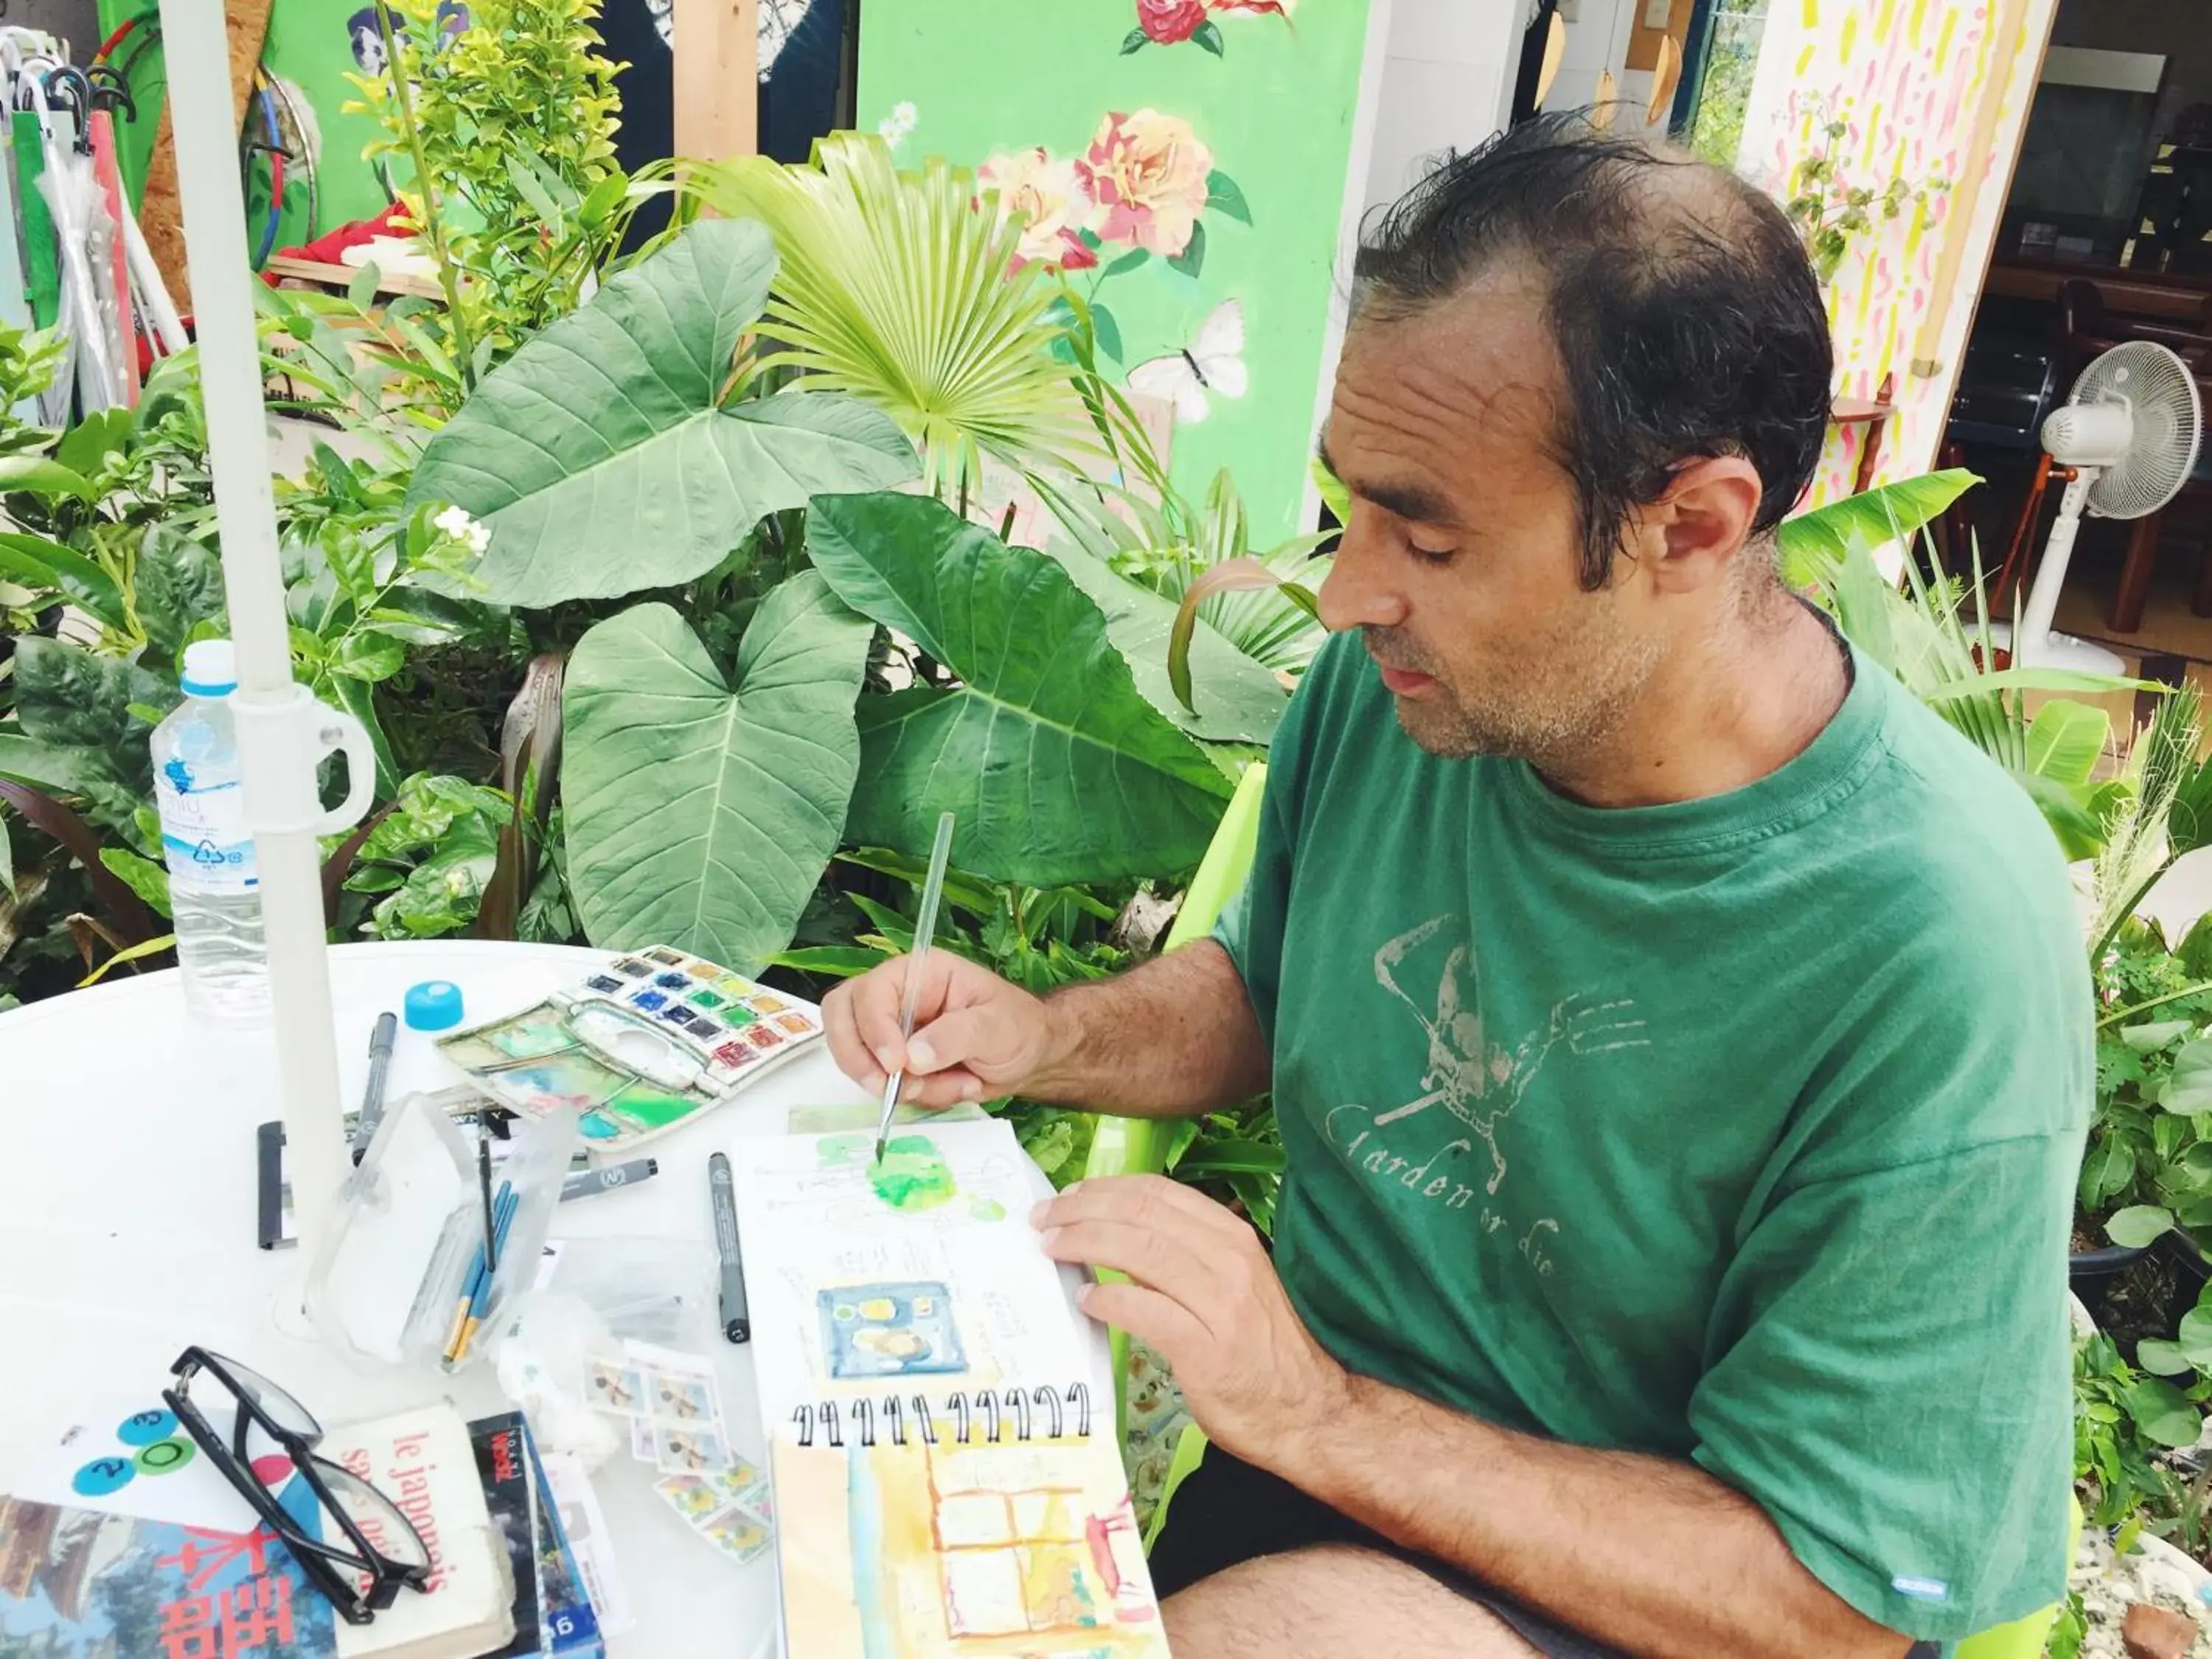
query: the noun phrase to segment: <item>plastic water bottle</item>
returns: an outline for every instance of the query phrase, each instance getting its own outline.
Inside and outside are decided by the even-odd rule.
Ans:
[[[266,950],[254,843],[247,823],[232,712],[228,699],[236,688],[234,653],[228,640],[208,640],[187,647],[180,684],[185,700],[155,730],[150,742],[179,958],[187,1008],[209,1018],[244,1023],[266,1019],[270,1008]]]

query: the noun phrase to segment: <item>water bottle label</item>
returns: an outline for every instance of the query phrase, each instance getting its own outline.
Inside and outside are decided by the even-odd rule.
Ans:
[[[163,850],[173,890],[211,894],[235,894],[258,890],[254,844],[246,824],[242,787],[236,778],[198,775],[183,761],[173,758],[155,777],[156,799],[163,834]]]

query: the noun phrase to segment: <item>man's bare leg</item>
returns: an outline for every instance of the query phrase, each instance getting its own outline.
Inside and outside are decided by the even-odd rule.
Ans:
[[[1178,1659],[1244,1659],[1263,1654],[1273,1659],[1339,1659],[1361,1653],[1392,1656],[1392,1659],[1530,1659],[1537,1651],[1488,1611],[1412,1565],[1376,1551],[1334,1544],[1252,1559],[1197,1583],[1166,1601],[1163,1608],[1170,1645]]]

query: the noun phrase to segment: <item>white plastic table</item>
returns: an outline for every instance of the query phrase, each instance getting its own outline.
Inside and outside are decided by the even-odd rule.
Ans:
[[[257,1249],[256,1126],[281,1116],[270,1036],[191,1024],[173,971],[120,979],[0,1015],[0,1492],[25,1459],[53,1441],[86,1398],[155,1391],[181,1349],[193,1342],[234,1356],[283,1383],[328,1423],[401,1409],[448,1394],[470,1418],[507,1408],[485,1364],[453,1378],[361,1375],[276,1311],[299,1291],[301,1251]],[[621,1454],[594,1480],[638,1622],[608,1644],[617,1659],[696,1654],[746,1659],[775,1622],[773,1554],[738,1568],[695,1536],[651,1491],[652,1472]],[[330,952],[343,1100],[358,1103],[373,1021],[416,981],[446,978],[463,986],[471,1022],[526,1005],[607,957],[576,948],[460,941],[342,945]],[[864,1100],[820,1048],[767,1077],[744,1097],[652,1144],[662,1171],[654,1180],[560,1206],[554,1237],[659,1235],[712,1242],[705,1160],[739,1134],[781,1132],[791,1104]],[[758,1419],[750,1347],[717,1343],[725,1411],[738,1450],[757,1457]],[[457,1080],[424,1036],[401,1028],[386,1097]]]

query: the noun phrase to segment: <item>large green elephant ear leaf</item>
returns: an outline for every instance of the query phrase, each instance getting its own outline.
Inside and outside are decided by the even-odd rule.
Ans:
[[[1006,544],[930,498],[878,494],[817,498],[808,513],[809,553],[817,568],[848,605],[909,638],[961,682],[951,689],[921,687],[863,700],[860,713],[864,768],[848,829],[854,842],[913,853],[926,852],[942,811],[957,814],[953,863],[976,875],[1042,887],[1188,868],[1201,856],[1232,787],[1198,746],[1145,701],[1109,635],[1104,614],[1050,556]]]
[[[891,487],[918,476],[915,452],[890,418],[855,398],[793,391],[721,408],[739,337],[757,323],[776,262],[769,232],[751,221],[714,221],[693,226],[664,250],[612,278],[589,303],[543,331],[485,379],[465,406],[425,447],[410,489],[409,507],[450,501],[488,526],[491,539],[477,572],[485,599],[511,605],[540,605],[679,585],[713,568],[769,514],[801,506],[815,493]]]
[[[591,629],[575,647],[562,695],[567,747],[562,786],[568,879],[580,921],[595,945],[623,950],[662,942],[750,972],[785,947],[841,834],[860,753],[854,712],[872,629],[837,600],[819,575],[807,571],[781,584],[763,601],[744,635],[732,688],[679,614],[662,604],[639,605]]]

